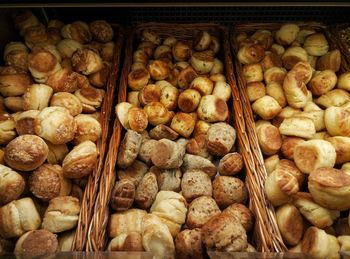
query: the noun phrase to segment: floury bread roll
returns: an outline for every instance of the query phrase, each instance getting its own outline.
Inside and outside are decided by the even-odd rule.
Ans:
[[[19,174],[10,168],[0,164],[0,206],[2,206],[12,201],[17,199],[23,192],[25,188],[25,182],[23,177]]]
[[[7,44],[6,44],[4,52],[4,60],[6,64],[6,65],[21,68],[19,69],[27,70],[28,68],[28,49],[24,43],[20,42],[11,42]]]
[[[349,137],[350,135],[350,111],[344,108],[340,107],[330,107],[326,109],[325,114],[325,123],[327,130],[331,136],[345,136]]]
[[[66,144],[58,145],[51,144],[50,142],[46,142],[46,143],[48,146],[49,150],[47,158],[47,162],[50,164],[62,164],[62,162],[69,151],[68,148]]]
[[[93,38],[94,39],[100,42],[108,42],[112,40],[114,35],[113,29],[110,24],[103,20],[96,20],[89,24],[90,31]]]
[[[350,180],[350,175],[341,170],[333,168],[320,168],[311,172],[308,183],[309,190],[311,194],[313,199],[320,205],[326,208],[334,210],[338,210],[342,211],[350,208],[350,192],[349,188]]]
[[[151,206],[155,199],[158,192],[158,187],[156,175],[152,172],[147,172],[143,177],[138,185],[136,189],[135,196],[135,202],[138,206],[139,208],[143,209],[147,209]]]
[[[282,25],[278,31],[276,33],[275,38],[277,42],[278,43],[282,45],[289,45],[295,40],[296,40],[298,34],[300,30],[299,26],[295,24],[284,24],[286,25]]]
[[[295,147],[294,152],[294,160],[297,166],[303,173],[308,174],[319,168],[327,167],[331,168],[335,165],[336,159],[336,150],[330,142],[324,140],[318,139],[313,139],[300,143]]]
[[[150,214],[144,216],[142,222],[141,226],[142,236],[142,243],[145,251],[151,252],[156,259],[170,259],[175,258],[175,248],[173,239],[167,227],[157,216]]]
[[[305,141],[303,138],[295,137],[284,137],[282,141],[281,151],[282,153],[287,159],[294,160],[294,150],[297,145]]]
[[[41,219],[32,199],[30,198],[24,198],[17,200],[13,201],[0,208],[0,232],[2,237],[6,239],[11,238],[18,237],[28,231],[34,230],[39,228],[41,223]]]
[[[178,104],[179,108],[180,109],[185,112],[192,112],[196,110],[200,102],[201,98],[201,94],[195,89],[187,89],[180,93],[178,100]]]
[[[184,158],[183,159],[183,163],[181,167],[182,170],[185,171],[192,169],[197,169],[201,170],[206,173],[211,177],[209,178],[214,178],[217,172],[217,168],[216,167],[210,160],[200,156],[188,154],[185,154]]]
[[[264,77],[262,66],[258,63],[254,63],[256,64],[248,64],[243,66],[243,76],[245,79],[246,83],[257,82],[262,81]]]
[[[95,52],[89,49],[79,49],[73,54],[71,59],[72,61],[72,65],[75,71],[80,72],[85,75],[89,75],[95,73],[99,71],[103,68],[103,63],[101,58],[98,53]]]
[[[181,183],[182,195],[185,197],[187,201],[190,201],[198,197],[203,196],[212,196],[212,183],[210,178],[207,174],[200,170],[196,169],[192,169],[185,172],[183,175]]]
[[[222,211],[222,215],[228,215],[233,218],[236,218],[242,225],[245,229],[246,231],[250,231],[252,229],[254,222],[254,216],[252,212],[244,205],[240,203],[235,203],[233,204],[232,204]]]

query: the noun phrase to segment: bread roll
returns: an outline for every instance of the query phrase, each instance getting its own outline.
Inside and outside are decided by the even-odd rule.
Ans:
[[[63,58],[68,58],[70,59],[72,57],[73,53],[79,49],[83,48],[83,46],[78,42],[72,39],[63,39],[57,44],[57,48]]]
[[[272,97],[270,96],[265,95],[264,97],[260,98],[253,103],[252,108],[255,113],[259,115],[262,119],[267,120],[269,120],[275,117],[282,109],[278,102]]]
[[[88,87],[77,90],[74,95],[79,99],[82,104],[84,113],[91,113],[96,112],[97,108],[100,108],[102,104],[103,99],[105,92],[104,90],[98,89],[91,87]]]
[[[280,159],[278,155],[273,155],[269,157],[264,160],[264,166],[266,170],[267,174],[268,175],[269,175],[275,170],[277,166],[280,161]]]
[[[121,170],[118,171],[118,176],[120,180],[125,179],[131,180],[134,184],[137,188],[137,186],[144,176],[148,170],[148,166],[144,163],[138,160],[135,160],[128,168]]]
[[[283,90],[285,91],[285,95],[287,99],[288,104],[292,107],[295,108],[302,108],[306,105],[307,101],[308,92],[305,83],[300,78],[298,75],[298,72],[291,70],[292,71],[288,72],[283,83]]]
[[[190,203],[187,216],[186,223],[187,227],[191,229],[197,228],[201,228],[210,218],[221,213],[220,209],[219,208],[214,199],[208,196],[202,196],[195,199]]]
[[[194,129],[195,123],[195,121],[189,114],[181,112],[177,112],[179,113],[176,113],[172,120],[170,127],[179,134],[184,137],[189,138],[192,133]]]
[[[128,234],[121,234],[111,240],[107,248],[107,251],[126,251],[130,252],[139,251],[144,251],[142,244],[142,238],[140,233],[135,232],[131,232]],[[131,257],[133,256],[131,252]]]
[[[112,192],[111,205],[112,208],[118,212],[125,211],[129,209],[132,205],[134,201],[136,188],[135,187],[134,183],[130,180],[126,179],[122,179],[116,183]]]
[[[0,164],[0,206],[2,206],[20,197],[20,195],[24,192],[25,186],[25,181],[23,177],[15,171],[10,168]]]
[[[302,217],[297,208],[293,205],[289,204],[284,204],[286,205],[283,205],[277,209],[276,214],[277,223],[284,241],[289,245],[297,245],[300,241],[302,237],[303,233],[303,221]]]
[[[229,206],[225,209],[223,210],[221,215],[227,215],[238,220],[242,225],[245,229],[246,231],[250,231],[252,229],[254,221],[254,216],[252,212],[244,205],[240,203],[234,203]]]
[[[64,196],[60,197],[57,197],[50,200],[49,205],[45,213],[42,224],[42,228],[47,230],[53,233],[58,233],[66,231],[72,229],[77,225],[80,211],[80,206],[79,201],[77,198],[70,196]]]
[[[264,71],[265,71],[273,67],[282,67],[282,61],[280,56],[274,52],[270,52],[273,50],[269,51],[267,51],[265,52],[265,56],[261,62],[260,62],[262,66],[263,70]]]
[[[256,64],[248,64],[243,66],[242,72],[246,83],[257,82],[261,81],[265,78],[264,77],[262,66],[258,63],[254,63]]]
[[[150,208],[154,201],[156,197],[158,190],[157,180],[155,174],[151,172],[149,172],[144,175],[142,179],[138,185],[135,194],[135,201],[138,206],[142,209],[146,209]]]
[[[210,72],[214,65],[214,52],[211,50],[204,50],[206,51],[196,52],[192,53],[192,55],[189,61],[189,62],[195,71],[199,74],[206,74]]]
[[[232,177],[226,176],[217,176],[213,182],[213,196],[220,208],[225,208],[230,205],[234,203],[244,203],[248,196],[248,192],[246,187],[244,183],[240,179]]]
[[[25,232],[37,229],[39,228],[41,223],[41,219],[32,199],[28,197],[17,200],[11,202],[0,208],[0,232],[2,237],[6,239],[18,237],[24,234]]]
[[[167,85],[161,89],[160,102],[170,111],[175,110],[178,104],[179,92],[177,88],[171,85]]]
[[[235,153],[230,153],[226,154],[223,158],[222,157],[219,163],[218,170],[221,176],[222,175],[227,176],[231,176],[235,175],[241,171],[243,167],[244,166],[243,161],[241,154],[234,152]]]
[[[163,44],[164,45],[159,45],[154,51],[153,56],[155,60],[160,59],[172,59],[172,50],[170,46]]]
[[[272,155],[277,153],[281,147],[282,145],[282,138],[278,128],[270,124],[266,124],[258,127],[256,127],[256,129],[258,140],[259,145],[264,155]]]
[[[186,113],[192,112],[196,110],[199,104],[201,99],[201,95],[200,94],[197,90],[193,89],[187,89],[180,93],[178,100],[178,105],[180,109],[184,112],[188,112]]]
[[[0,94],[5,97],[11,97],[18,96],[22,95],[31,84],[32,84],[32,80],[30,76],[26,73],[19,73],[15,70],[14,73],[8,73],[2,72],[0,75]]]
[[[74,237],[75,233],[74,231],[70,231],[59,235],[58,238],[58,251],[61,252],[70,252],[72,248],[73,242]]]
[[[185,171],[193,169],[197,169],[201,170],[206,173],[212,178],[216,175],[217,171],[217,169],[215,165],[209,160],[203,157],[195,155],[188,154],[184,154],[186,155],[183,158],[183,163],[181,167],[183,171]]]
[[[141,105],[138,98],[139,94],[139,91],[129,91],[128,94],[127,98],[127,102],[134,106],[138,107],[142,106]]]
[[[316,131],[314,123],[310,118],[300,117],[292,117],[290,118],[285,118],[281,124],[279,128],[279,130],[282,135],[299,137],[308,139],[312,138]]]
[[[40,51],[32,53],[28,55],[28,67],[35,81],[39,83],[45,83],[48,79],[48,77],[56,72],[61,69],[60,63],[59,63],[57,59],[51,52],[42,50],[44,51]]]
[[[127,112],[125,121],[126,125],[126,127],[137,132],[141,132],[145,130],[148,124],[148,120],[146,112],[142,109],[138,107],[131,107]]]
[[[16,255],[16,257],[29,257],[33,258],[38,257],[47,257],[54,254],[58,251],[58,243],[57,236],[46,230],[42,229],[40,230],[33,230],[28,232],[23,235],[17,240],[14,252]]]
[[[151,137],[156,140],[161,140],[159,139],[165,138],[170,140],[174,140],[178,138],[179,134],[175,131],[169,127],[161,124],[162,125],[158,125],[151,130],[150,133],[150,137]]]
[[[337,84],[337,88],[338,88],[346,90],[350,90],[350,72],[346,72],[341,74],[340,75],[338,78]]]
[[[210,160],[211,159],[211,155],[210,155],[206,146],[206,135],[204,134],[198,134],[200,135],[196,135],[191,139],[189,140],[186,146],[186,149],[187,153],[194,155],[197,155]]]
[[[98,71],[89,75],[88,77],[89,81],[93,86],[98,87],[105,87],[107,84],[109,77],[111,65],[109,63],[105,62],[103,62],[102,68]]]
[[[100,42],[107,42],[112,40],[114,35],[113,29],[112,29],[111,25],[104,20],[96,20],[91,23],[90,22],[89,28],[93,39],[94,39]]]
[[[350,101],[350,94],[346,91],[342,89],[335,89],[330,91],[325,94],[321,95],[318,99],[315,100],[315,103],[321,106],[321,107],[328,108],[332,106],[340,107]]]
[[[222,74],[214,74],[210,76],[209,79],[213,81],[215,83],[220,81],[222,82],[226,82],[226,77]],[[213,94],[215,95],[214,92],[213,90]]]
[[[331,70],[335,72],[336,72],[340,69],[341,61],[341,54],[339,50],[338,49],[328,52],[322,56],[317,60],[316,69],[320,71],[327,70]]]
[[[62,36],[67,39],[73,39],[77,41],[82,44],[89,42],[92,38],[92,36],[90,32],[88,24],[84,22],[80,21],[77,21],[70,24],[66,24],[66,25],[62,27],[61,32]]]
[[[336,219],[340,216],[340,212],[336,210],[330,210],[323,207],[319,205],[313,200],[311,195],[308,193],[299,192],[293,196],[293,203],[298,209],[303,216],[313,225],[319,228],[324,228],[333,224]]]
[[[253,102],[265,96],[266,94],[266,90],[265,85],[261,82],[253,82],[248,84],[247,83],[246,89],[249,100],[249,101]]]
[[[167,63],[161,60],[154,60],[156,61],[151,61],[147,67],[149,72],[152,79],[157,80],[162,80],[166,79],[169,75],[170,71],[170,69]]]
[[[308,61],[308,55],[307,51],[303,48],[295,46],[296,47],[291,46],[283,53],[282,60],[284,67],[289,70],[293,68],[296,63],[303,61]]]
[[[41,138],[34,135],[21,135],[13,140],[6,146],[4,159],[7,164],[13,168],[22,171],[31,171],[40,166],[46,159],[48,155],[48,147],[44,141]]]
[[[227,215],[220,214],[213,217],[202,227],[202,239],[208,250],[214,250],[230,252],[241,252],[246,250],[248,245],[247,240],[247,236],[245,230],[238,220]]]
[[[167,139],[160,139],[153,149],[151,155],[151,159],[154,165],[162,169],[169,169],[178,168],[182,165],[182,161],[185,154],[185,147],[182,146],[174,142]]]
[[[71,93],[81,88],[88,87],[89,85],[88,79],[84,76],[70,70],[66,68],[63,68],[50,75],[47,80],[46,83],[48,85],[52,88],[55,93],[60,92],[67,92]]]
[[[308,184],[309,190],[315,202],[324,207],[329,209],[342,211],[347,210],[350,206],[349,195],[349,189],[348,187],[350,179],[350,175],[341,170],[333,168],[327,168],[323,167],[315,170],[310,173]]]
[[[216,123],[210,126],[206,135],[207,143],[207,148],[210,153],[217,156],[222,156],[226,155],[230,151],[234,144],[236,140],[236,132],[234,128],[226,123]]]
[[[182,89],[187,89],[190,85],[193,80],[198,76],[197,72],[190,66],[189,66],[180,71],[180,72],[178,76],[177,85]]]
[[[337,77],[335,73],[331,70],[324,70],[320,72],[315,74],[309,83],[309,88],[314,95],[319,96],[320,96],[328,92],[333,89],[336,85],[337,81]]]
[[[276,32],[275,36],[276,42],[282,45],[289,45],[295,40],[296,40],[298,34],[300,30],[299,26],[295,24],[285,24],[280,27],[280,29]]]
[[[16,134],[15,127],[15,122],[14,118],[11,118],[11,116],[7,114],[0,114],[0,134],[1,132],[0,139],[0,144],[6,144],[8,143],[15,138]]]
[[[65,145],[67,144],[56,145],[49,143],[51,142],[46,142],[47,146],[48,144],[49,153],[48,151],[47,162],[50,164],[61,164],[63,160],[68,153],[69,151],[67,146]]]
[[[287,72],[284,68],[276,67],[271,67],[264,72],[264,80],[266,84],[270,84],[275,83],[282,85]]]
[[[257,44],[253,43],[254,44],[248,44],[243,46],[238,50],[237,57],[240,63],[245,64],[252,64],[260,62],[264,57],[265,56],[265,52],[263,47],[261,44]]]
[[[280,56],[285,52],[285,50],[283,46],[278,44],[274,44],[276,43],[272,44],[271,48],[271,52],[276,54]]]
[[[5,108],[13,112],[20,112],[24,110],[24,105],[22,96],[20,97],[8,97],[4,99],[2,97],[2,105],[0,113],[5,113]]]
[[[200,259],[204,258],[204,248],[202,243],[201,230],[202,229],[197,228],[193,228],[195,229],[187,229],[182,231],[176,236],[175,243],[176,253],[179,258],[196,258]]]
[[[97,161],[97,149],[95,143],[88,141],[84,141],[78,145],[73,148],[67,155],[64,159],[62,165],[64,177],[74,179],[81,178],[90,174],[92,171]]]
[[[55,93],[52,97],[50,101],[50,106],[58,106],[66,108],[70,113],[73,116],[75,116],[81,113],[83,109],[82,105],[79,99],[74,95],[70,93],[64,92],[58,92],[60,93]]]
[[[315,129],[317,132],[321,131],[325,129],[324,114],[325,112],[317,107],[320,110],[316,110],[306,111],[308,110],[304,108],[304,112],[299,113],[297,116],[301,118],[308,118],[312,120],[314,124],[315,128]],[[312,107],[311,109],[313,109]]]
[[[335,149],[336,153],[336,164],[340,164],[345,163],[350,161],[350,151],[349,147],[350,143],[350,138],[348,137],[337,136],[333,137],[330,137],[326,139],[326,140],[332,144]]]
[[[158,102],[154,102],[147,104],[144,108],[144,110],[146,113],[148,117],[148,121],[151,125],[156,126],[160,124],[167,124],[172,119],[173,115],[173,113],[168,111],[162,103]]]
[[[195,198],[205,195],[210,196],[212,196],[212,185],[209,175],[204,172],[200,170],[196,169],[191,169],[193,170],[186,171],[183,175],[181,186],[183,196],[189,201],[194,199]]]
[[[226,101],[227,102],[231,97],[231,86],[227,83],[223,81],[217,81],[215,84],[212,94]]]
[[[288,158],[286,159],[294,160],[294,151],[296,146],[301,143],[305,142],[306,141],[302,138],[298,137],[284,137],[282,141],[281,151],[284,157]]]
[[[4,52],[4,60],[6,65],[10,66],[17,67],[26,71],[28,68],[28,49],[24,43],[20,42],[11,42],[7,44],[6,44]]]
[[[307,51],[309,55],[316,56],[321,56],[327,53],[329,48],[328,42],[324,34],[320,33],[315,33],[310,35],[305,39],[303,47]]]

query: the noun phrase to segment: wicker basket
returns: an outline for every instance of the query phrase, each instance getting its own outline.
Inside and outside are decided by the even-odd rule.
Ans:
[[[332,40],[334,45],[337,45],[342,54],[342,68],[343,72],[350,71],[350,65],[349,67],[350,61],[350,42],[346,43],[342,35],[342,31],[348,27],[350,31],[350,23],[345,23],[347,24],[338,24],[334,26],[331,26],[328,31],[329,32],[329,36]]]
[[[231,53],[230,54],[229,37],[228,30],[221,26],[213,24],[175,24],[145,23],[137,26],[130,32],[126,42],[125,57],[124,65],[120,80],[119,89],[118,102],[126,101],[127,91],[127,77],[131,67],[134,47],[138,41],[138,37],[145,28],[153,30],[163,38],[167,37],[171,35],[183,39],[192,39],[194,31],[205,30],[219,38],[222,45],[221,57],[225,65],[226,76],[229,84],[231,85],[233,100],[230,104],[230,109],[234,116],[234,126],[237,132],[238,140],[238,144],[246,166],[246,181],[250,197],[250,207],[256,216],[256,221],[253,238],[260,251],[268,251],[268,241],[265,237],[266,232],[262,231],[265,223],[260,221],[261,217],[259,211],[261,211],[260,198],[256,190],[259,186],[255,183],[254,168],[255,168],[254,161],[251,154],[249,141],[245,129],[244,117],[238,89],[236,86]],[[105,167],[100,184],[100,191],[97,200],[92,221],[90,226],[87,246],[87,250],[92,251],[104,250],[107,242],[107,236],[106,229],[109,217],[109,203],[111,191],[116,180],[116,173],[115,171],[118,148],[121,140],[122,130],[120,122],[116,119],[114,123],[114,131],[111,139]]]
[[[260,198],[262,205],[261,215],[264,222],[264,232],[269,242],[269,250],[273,252],[283,252],[288,250],[284,243],[276,221],[275,212],[274,208],[266,197],[264,190],[264,185],[267,175],[267,174],[264,164],[264,159],[258,142],[258,138],[255,129],[255,122],[249,99],[246,90],[246,84],[243,75],[242,66],[238,60],[236,59],[235,65],[237,82],[241,97],[241,101],[242,101],[247,131],[251,145],[252,155],[255,162],[256,180],[258,185],[257,192]],[[236,34],[243,33],[251,34],[257,30],[262,29],[273,31],[275,31],[280,28],[281,24],[275,23],[252,23],[250,24],[237,24],[231,29],[230,39],[232,50],[235,56],[237,56],[238,48],[238,44],[236,40]],[[334,49],[337,48],[334,40],[328,30],[326,30],[326,26],[320,23],[313,22],[305,23],[297,23],[300,27],[305,26],[310,27],[317,31],[321,31],[325,34],[330,45],[330,49]],[[341,72],[345,71],[347,65],[344,59],[342,58]]]
[[[101,109],[101,115],[100,120],[102,131],[101,137],[97,142],[98,160],[94,169],[88,180],[84,193],[83,200],[81,206],[81,211],[72,247],[72,251],[83,251],[85,247],[86,243],[89,224],[93,213],[93,209],[97,195],[99,186],[99,181],[103,170],[107,148],[108,138],[110,134],[110,120],[113,108],[113,104],[116,86],[116,81],[119,71],[120,56],[124,35],[122,28],[118,25],[113,25],[115,38],[116,38],[115,45],[115,50],[113,62],[107,85],[106,92]]]

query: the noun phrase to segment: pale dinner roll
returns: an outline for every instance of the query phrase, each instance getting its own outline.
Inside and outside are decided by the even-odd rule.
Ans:
[[[186,113],[181,112],[177,112],[179,113],[176,113],[172,120],[170,127],[175,131],[185,138],[189,138],[192,133],[194,129],[195,123],[195,121],[192,116]]]
[[[323,167],[315,170],[310,173],[308,181],[308,187],[313,199],[320,205],[326,208],[336,210],[346,210],[350,208],[350,194],[349,189],[350,175],[341,170],[333,168],[327,168]]]
[[[275,83],[282,85],[287,72],[284,68],[278,67],[271,67],[264,72],[264,80],[266,84],[270,84]]]
[[[133,54],[133,62],[136,63],[141,63],[145,65],[146,66],[149,60],[149,57],[146,51],[142,49],[140,49],[136,50]]]
[[[268,176],[269,175],[276,169],[276,168],[280,161],[280,159],[278,155],[273,155],[269,157],[264,160],[264,166],[266,170]]]
[[[16,130],[19,135],[30,134],[35,134],[34,125],[35,127],[34,121],[35,123],[35,118],[37,117],[40,112],[41,111],[35,110],[30,110],[21,113],[17,116],[15,117],[16,129]]]
[[[257,82],[261,81],[264,79],[264,75],[262,67],[259,63],[254,63],[256,64],[248,64],[243,66],[242,72],[246,83]]]
[[[329,48],[328,42],[324,34],[322,33],[315,33],[306,37],[305,41],[303,46],[309,55],[316,56],[321,56],[327,53]]]
[[[242,169],[244,165],[242,155],[236,152],[232,153],[230,153],[226,154],[223,158],[222,157],[219,163],[218,170],[221,176],[222,175],[231,176],[236,174],[240,172]]]
[[[214,52],[210,50],[207,50],[199,52],[194,52],[191,57],[189,62],[195,71],[199,74],[206,74],[210,72],[214,65]]]
[[[221,123],[216,123],[211,125],[207,132],[206,136],[207,144],[207,148],[209,152],[210,153],[217,156],[223,156],[230,152],[230,151],[234,144],[236,140],[236,132],[234,128],[228,124],[227,123],[219,122]]]
[[[44,141],[40,137],[33,135],[21,135],[13,140],[6,146],[4,159],[6,163],[13,168],[22,171],[31,171],[40,166],[46,159],[48,155],[48,147]]]
[[[142,239],[142,243],[144,248],[146,252],[151,252],[154,258],[167,258],[165,259],[175,258],[175,248],[173,238],[170,232],[165,224],[156,216],[151,214],[148,214],[143,217],[141,227]]]
[[[273,118],[280,112],[281,112],[282,108],[279,104],[273,97],[266,95],[264,97],[260,98],[253,103],[252,106],[253,111],[257,114],[263,119],[265,120],[269,120]]]
[[[226,77],[222,74],[215,74],[213,75],[212,75],[209,77],[211,81],[212,80],[213,82],[217,82],[221,81],[226,82]]]
[[[54,198],[60,196],[65,196],[70,194],[72,186],[72,184],[70,180],[63,177],[63,172],[61,166],[48,164],[44,164],[38,168],[30,175],[29,180],[29,188],[33,195],[38,198],[44,201],[49,201]]]
[[[306,254],[315,258],[324,258],[322,259],[330,258],[339,259],[340,257],[339,251],[340,247],[336,237],[332,235],[327,234],[324,230],[314,227],[309,227],[306,231],[303,238],[302,243],[302,252]]]
[[[166,124],[171,121],[174,115],[173,112],[168,111],[167,109],[162,103],[158,102],[153,102],[148,104],[144,107],[144,111],[145,111],[148,117],[148,121],[151,125],[156,126],[162,124]]]
[[[277,153],[281,147],[282,145],[282,138],[278,128],[270,124],[265,124],[258,127],[256,127],[256,129],[258,140],[259,145],[264,155],[272,155]]]
[[[265,56],[265,52],[263,47],[261,44],[257,44],[253,43],[255,44],[248,44],[243,46],[238,50],[237,57],[241,64],[252,64],[260,62],[264,57]]]
[[[77,41],[82,44],[89,42],[92,38],[89,28],[88,24],[84,22],[80,21],[76,21],[72,23],[64,25],[61,30],[61,32],[62,36],[66,39],[73,39]]]
[[[89,75],[95,73],[99,71],[103,68],[103,62],[99,54],[89,49],[79,49],[75,52],[74,52],[71,58],[73,69],[78,72],[80,72],[85,75]]]
[[[314,124],[315,128],[316,131],[318,132],[324,130],[325,130],[325,126],[324,117],[325,112],[323,110],[316,106],[318,110],[312,110],[315,109],[307,105],[304,109],[304,112],[299,113],[297,116],[301,118],[308,118],[312,120]],[[309,110],[305,108],[307,107],[311,109],[310,112]],[[314,106],[316,105],[311,105]]]
[[[341,54],[339,50],[338,49],[328,52],[324,55],[317,59],[316,68],[318,71],[329,70],[336,72],[340,69],[341,61]]]
[[[158,192],[158,186],[156,176],[153,172],[147,172],[143,177],[136,189],[135,196],[135,202],[139,208],[143,209],[147,209],[150,208],[154,201]]]
[[[88,115],[83,114],[79,114],[74,118],[77,129],[76,128],[76,133],[74,137],[74,144],[78,144],[84,141],[89,140],[93,142],[97,141],[100,137],[102,133],[101,125],[99,121],[92,117]]]
[[[15,128],[16,124],[15,123],[15,119],[13,118],[8,114],[0,114],[0,134],[1,132],[0,139],[0,144],[6,144],[15,138],[16,134]]]
[[[57,236],[50,232],[41,228],[40,230],[33,230],[28,232],[23,235],[17,240],[14,252],[16,255],[16,257],[28,257],[32,258],[39,257],[46,257],[53,256],[58,250],[58,243]]]
[[[248,192],[246,187],[244,183],[239,179],[234,177],[224,176],[219,176],[214,179],[213,184],[213,196],[215,200],[220,208],[225,208],[230,205],[234,203],[243,203],[247,200],[248,196]]]
[[[69,111],[72,116],[75,116],[81,113],[83,108],[81,103],[79,99],[74,95],[70,93],[64,92],[58,92],[53,95],[50,101],[50,106],[58,106],[66,108]]]
[[[49,102],[53,92],[52,88],[50,86],[43,84],[34,84],[27,88],[27,89],[23,96],[23,102],[24,110],[42,110],[43,108],[48,107]]]
[[[250,102],[253,102],[265,96],[266,94],[266,90],[265,85],[261,82],[253,82],[246,85],[246,91]]]
[[[1,73],[0,76],[0,92],[2,96],[7,97],[19,96],[23,94],[26,90],[32,83],[33,82],[29,74],[25,73],[19,73],[15,72],[15,73],[8,74],[10,73]]]
[[[290,118],[285,118],[281,124],[279,128],[279,130],[282,135],[299,137],[308,139],[312,138],[316,131],[314,123],[311,118],[299,117],[292,117]]]
[[[303,143],[305,140],[303,138],[297,137],[286,137],[282,139],[282,142],[281,151],[284,157],[288,158],[286,159],[294,160],[294,150],[296,146],[300,143]]]
[[[20,112],[24,110],[24,105],[22,96],[18,97],[18,96],[16,97],[7,97],[3,99],[2,100],[2,104],[0,108],[0,113],[5,113],[5,108],[13,112]]]
[[[46,144],[48,145],[49,153],[48,151],[47,162],[50,164],[61,164],[65,157],[68,153],[69,152],[68,148],[66,144],[56,145],[53,144],[47,141]]]
[[[296,40],[298,34],[300,30],[299,26],[295,24],[285,24],[281,26],[279,30],[276,31],[275,38],[277,42],[278,43],[282,45],[289,45],[295,40]]]
[[[61,66],[57,59],[51,52],[47,51],[37,51],[39,52],[32,53],[28,55],[28,67],[35,81],[39,83],[45,83],[50,75],[54,74],[57,71],[61,69]]]
[[[271,52],[272,52],[280,56],[285,52],[285,50],[283,46],[278,44],[274,44],[276,43],[272,44],[271,48]]]
[[[210,72],[210,75],[221,74],[224,72],[224,64],[219,59],[215,58],[214,61],[214,65]]]
[[[53,233],[58,233],[73,229],[77,225],[80,211],[80,206],[79,201],[77,198],[70,196],[63,196],[61,197],[57,197],[50,200],[48,208],[46,209],[42,224],[42,228],[47,230]]]
[[[186,222],[186,226],[190,228],[191,229],[196,228],[200,228],[212,217],[221,213],[221,212],[215,200],[212,198],[208,196],[202,196],[195,199],[191,202],[189,206],[188,211]]]
[[[120,180],[126,179],[131,180],[134,184],[136,187],[142,179],[144,175],[148,172],[148,166],[144,163],[136,159],[128,168],[121,170],[118,171],[118,176]]]
[[[276,212],[276,218],[278,226],[284,241],[289,245],[297,245],[300,241],[302,237],[303,233],[303,220],[301,215],[298,210],[294,205],[290,204],[285,204],[278,208]]]
[[[98,87],[104,87],[106,86],[108,81],[111,68],[111,67],[110,63],[104,62],[103,63],[102,69],[95,73],[90,74],[88,77],[89,81],[93,86]]]
[[[204,195],[211,196],[212,196],[212,185],[210,177],[204,172],[200,170],[196,169],[191,169],[193,170],[186,171],[183,175],[181,185],[182,193],[188,202],[189,201],[193,200],[193,199]]]
[[[73,148],[67,155],[64,159],[62,165],[63,171],[63,175],[67,178],[73,178],[71,179],[81,178],[90,174],[92,171],[97,161],[97,151],[96,144],[90,141],[84,141],[78,145]]]
[[[25,186],[25,181],[23,177],[15,171],[10,168],[0,164],[0,206],[2,206],[20,197],[20,195],[24,192]]]
[[[350,137],[350,112],[346,109],[339,107],[333,107],[326,108],[324,120],[325,118],[325,123],[328,133],[333,136],[346,136]]]
[[[93,113],[97,111],[97,109],[101,107],[104,95],[105,95],[105,91],[101,89],[97,89],[92,87],[88,87],[77,90],[74,94],[79,100],[82,104],[84,113]]]
[[[170,111],[175,110],[177,106],[178,102],[179,94],[179,90],[175,87],[169,84],[169,85],[164,86],[161,90],[160,100],[159,101]],[[159,87],[161,87],[160,85],[159,83]],[[157,82],[156,85],[158,85]]]
[[[284,67],[289,70],[293,68],[296,63],[303,61],[308,61],[308,57],[307,53],[305,49],[300,47],[292,47],[294,46],[290,47],[283,53],[282,60]]]
[[[340,215],[340,212],[336,210],[330,210],[323,207],[318,204],[314,201],[309,193],[299,192],[293,196],[293,203],[298,209],[303,216],[313,225],[319,228],[324,228],[328,226],[331,226]]]
[[[190,85],[190,88],[197,90],[202,96],[206,95],[210,95],[212,93],[214,85],[212,81],[208,78],[207,77],[199,76],[192,81]]]
[[[197,111],[199,118],[207,122],[214,122],[225,121],[227,118],[229,113],[227,103],[222,99],[214,95],[208,95],[202,97]]]
[[[320,72],[316,72],[312,79],[311,80],[308,85],[312,93],[317,96],[320,96],[328,92],[333,89],[336,85],[337,81],[337,77],[335,73],[331,70],[324,70]]]
[[[231,97],[231,88],[230,84],[229,84],[224,81],[217,81],[214,86],[214,88],[212,94],[226,101],[227,102]]]
[[[328,108],[332,106],[340,107],[341,106],[349,102],[350,102],[350,95],[346,90],[340,89],[334,89],[322,95],[317,99],[315,99],[315,103],[321,106],[321,107]]]
[[[301,44],[305,43],[304,42],[306,37],[316,32],[315,31],[314,29],[310,27],[311,28],[307,27],[303,27],[305,28],[301,28],[297,35],[296,40]]]
[[[127,98],[127,102],[134,106],[140,107],[141,104],[140,103],[138,98],[139,94],[139,91],[129,91],[128,94]]]
[[[196,258],[200,259],[204,258],[204,245],[202,244],[201,229],[199,228],[196,228],[192,229],[186,229],[182,231],[176,236],[175,243],[176,253],[179,258]]]
[[[201,94],[195,89],[187,89],[180,93],[180,94],[178,98],[178,106],[181,111],[189,113],[192,112],[196,110],[200,102],[201,98]]]
[[[350,72],[346,72],[341,74],[340,75],[338,78],[337,87],[338,88],[346,90],[350,90]]]
[[[285,95],[287,99],[288,104],[292,107],[295,108],[303,108],[306,104],[308,100],[308,92],[305,84],[300,76],[298,76],[298,72],[295,70],[290,70],[292,71],[288,72],[283,83],[283,90],[285,91]]]
[[[180,71],[179,75],[178,76],[177,85],[182,89],[187,89],[190,85],[193,80],[198,76],[197,72],[190,66],[187,66],[187,67]]]
[[[71,141],[74,137],[76,130],[76,124],[73,117],[66,108],[60,107],[47,107],[43,109],[35,119],[34,124],[35,122],[35,133],[39,136],[49,141],[53,144],[63,144]]]
[[[326,139],[326,140],[332,144],[335,149],[336,153],[336,164],[340,164],[345,163],[350,161],[350,138],[348,137],[336,136],[334,137],[330,137]]]
[[[28,197],[17,200],[11,202],[0,208],[0,235],[5,239],[18,237],[28,231],[34,230],[39,228],[41,223],[41,219],[36,207],[32,199]]]

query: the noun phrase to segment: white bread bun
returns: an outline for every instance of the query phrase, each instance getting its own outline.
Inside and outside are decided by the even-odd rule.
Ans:
[[[246,83],[256,82],[263,81],[264,77],[264,75],[262,67],[259,63],[254,63],[256,64],[247,64],[243,66],[242,72]]]

